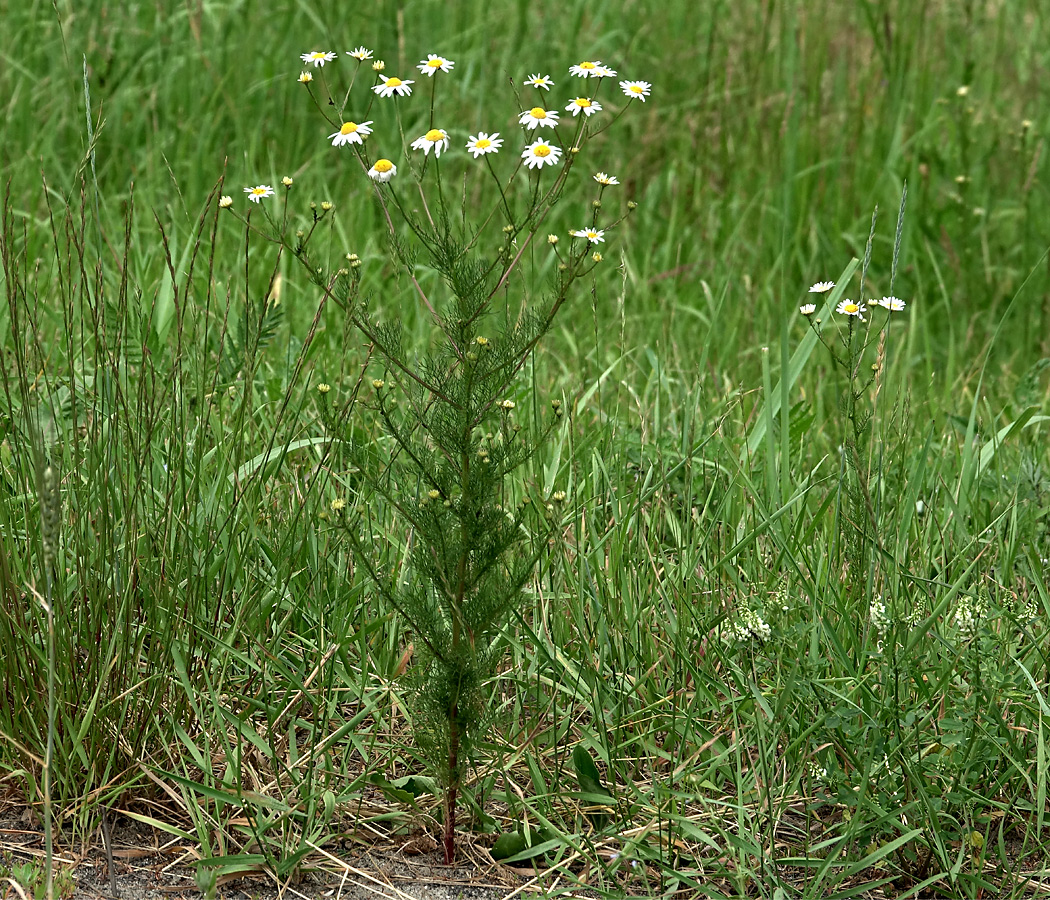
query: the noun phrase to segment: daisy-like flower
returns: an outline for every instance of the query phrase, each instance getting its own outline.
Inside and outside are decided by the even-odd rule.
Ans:
[[[529,76],[529,78],[525,80],[525,84],[537,88],[541,88],[548,91],[554,83],[549,75],[534,74]]]
[[[863,303],[859,304],[849,299],[843,299],[836,308],[836,312],[842,315],[853,316],[859,317],[863,320],[863,315],[866,311],[866,307]]]
[[[902,311],[905,309],[906,305],[905,301],[893,296],[884,297],[877,301],[879,305],[890,311]]]
[[[816,310],[816,305],[811,303],[800,306],[800,313],[805,316],[812,315]]]
[[[228,195],[224,195],[220,197],[219,204],[220,209],[227,209],[233,206],[233,198]]]
[[[372,120],[361,123],[357,123],[350,121],[343,123],[340,130],[328,136],[333,146],[338,147],[344,145],[355,144],[362,145],[364,138],[371,134]]]
[[[395,76],[382,79],[382,83],[376,85],[371,89],[381,97],[387,98],[396,94],[398,96],[409,96],[411,93],[411,86],[414,82],[410,80],[403,81]]]
[[[604,230],[590,228],[575,230],[570,230],[570,234],[574,237],[580,238],[584,238],[592,243],[599,243],[604,242]]]
[[[362,46],[360,46],[351,51],[347,51],[347,55],[360,61],[364,61],[372,58],[372,51]]]
[[[299,74],[298,81],[301,83],[307,84],[312,82],[313,78],[312,74],[307,71],[304,71]]]
[[[541,168],[546,165],[554,165],[558,164],[562,150],[556,146],[541,139],[532,143],[522,152],[521,156],[528,168]]]
[[[268,198],[274,195],[274,189],[269,185],[260,185],[252,187],[245,187],[244,192],[249,195],[248,199],[254,203],[258,203],[263,199]]]
[[[602,106],[598,103],[588,98],[581,97],[577,97],[570,102],[565,108],[567,112],[571,112],[575,118],[580,112],[584,113],[585,117],[589,117],[595,113],[602,110]]]
[[[494,133],[490,134],[483,132],[479,132],[477,136],[471,136],[465,148],[472,154],[476,160],[479,156],[498,152],[503,143],[503,139],[499,138],[499,133]]]
[[[423,150],[427,156],[432,148],[435,153],[435,158],[439,157],[442,151],[448,148],[449,142],[449,138],[447,132],[442,129],[431,129],[424,135],[414,141],[411,145],[412,149]]]
[[[368,175],[375,181],[383,183],[388,182],[396,175],[396,167],[389,159],[381,158],[375,162],[368,172]]]
[[[605,77],[615,77],[618,73],[610,67],[603,65],[599,65],[596,77],[604,78]]]
[[[323,67],[325,63],[336,59],[336,53],[329,51],[313,51],[313,52],[301,54],[300,59],[305,63],[312,63],[316,67]]]
[[[831,290],[835,287],[835,283],[831,281],[822,281],[816,283],[809,288],[809,293],[825,293]]]
[[[614,176],[609,175],[604,172],[597,172],[593,177],[596,182],[604,186],[618,185],[619,183],[618,179]]]
[[[621,81],[619,84],[624,95],[631,99],[637,99],[644,102],[650,94],[652,85],[644,81]]]
[[[423,74],[432,77],[438,71],[445,73],[449,73],[454,65],[454,62],[443,57],[432,54],[428,54],[427,59],[422,61],[417,65],[417,69]]]
[[[603,77],[603,73],[608,69],[599,61],[583,61],[580,63],[570,67],[570,74],[577,77],[587,78],[590,77]]]
[[[525,126],[531,130],[540,127],[555,127],[558,123],[559,113],[552,110],[546,110],[541,107],[535,107],[522,113],[519,117],[519,124]]]

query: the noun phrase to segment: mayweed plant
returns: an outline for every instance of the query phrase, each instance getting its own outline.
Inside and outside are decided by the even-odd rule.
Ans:
[[[528,96],[500,122],[479,122],[468,130],[437,105],[442,81],[455,77],[456,61],[430,53],[410,72],[393,73],[365,47],[343,53],[305,52],[299,80],[326,123],[334,168],[350,162],[358,182],[369,183],[385,229],[380,241],[399,280],[385,279],[384,301],[389,304],[396,284],[407,284],[400,303],[419,305],[432,326],[433,340],[420,359],[406,349],[399,315],[382,318],[364,285],[363,260],[351,252],[337,269],[327,264],[328,250],[314,250],[319,223],[332,212],[331,204],[311,205],[311,218],[288,240],[283,226],[294,217],[286,202],[279,217],[269,210],[273,188],[264,184],[244,189],[268,223],[267,236],[295,254],[323,294],[341,307],[382,371],[373,380],[369,408],[382,439],[362,440],[363,431],[331,415],[325,423],[346,450],[359,495],[332,512],[377,593],[407,623],[422,658],[415,666],[414,738],[443,788],[443,849],[447,863],[454,859],[456,810],[467,766],[492,715],[488,686],[501,660],[501,635],[551,531],[563,492],[534,499],[518,474],[565,412],[557,399],[540,427],[525,430],[518,415],[519,374],[577,285],[602,263],[602,251],[634,203],[603,199],[619,180],[603,171],[576,177],[579,166],[590,165],[587,142],[652,93],[648,81],[620,81],[618,92],[599,101],[598,94],[618,73],[600,62],[583,61],[568,72],[566,96],[554,103],[555,78],[532,73],[521,88]],[[369,525],[381,505],[409,524],[412,534],[405,564],[392,573],[383,553],[396,545]],[[556,204],[571,194],[577,228],[536,241]],[[333,69],[349,56],[352,67],[345,86],[335,87]],[[544,286],[529,276],[533,264],[554,272]],[[321,407],[328,411],[337,387],[325,383]],[[508,120],[516,123],[517,134],[506,132]]]
[[[808,294],[812,299],[800,305],[799,310],[828,352],[833,368],[844,375],[845,385],[840,397],[840,408],[845,424],[842,447],[844,466],[847,476],[849,529],[846,545],[852,585],[860,585],[869,542],[879,534],[869,487],[869,473],[866,458],[871,421],[876,411],[886,366],[887,342],[891,317],[907,308],[906,302],[892,295],[868,300],[841,298],[843,289],[831,281],[818,281],[809,288]],[[905,182],[899,207],[888,288],[892,294],[897,275],[907,193]],[[869,268],[877,218],[877,207],[873,215],[860,275],[858,291],[863,296]],[[884,318],[876,324],[874,309],[883,310]],[[826,328],[826,316],[832,315],[832,307],[834,329]],[[814,300],[829,295],[821,310]],[[868,353],[873,346],[875,350],[874,361]]]

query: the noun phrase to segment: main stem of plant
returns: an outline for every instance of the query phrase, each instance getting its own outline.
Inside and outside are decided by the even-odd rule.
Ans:
[[[449,711],[449,734],[448,765],[449,779],[444,798],[444,825],[443,844],[445,865],[452,865],[455,854],[455,818],[458,789],[460,781],[459,764],[458,689],[455,689]],[[466,573],[468,557],[468,533],[466,521],[461,520],[461,547],[457,568],[456,591],[453,607],[452,636],[452,659],[459,661],[462,609],[466,586]],[[470,455],[464,451],[461,455],[461,472],[462,494],[465,501],[469,495]],[[468,439],[471,430],[468,425],[467,431]],[[463,444],[469,447],[469,439]]]

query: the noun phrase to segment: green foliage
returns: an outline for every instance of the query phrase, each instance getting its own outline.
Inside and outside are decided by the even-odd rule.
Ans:
[[[482,683],[486,711],[460,797],[481,844],[500,831],[519,848],[509,859],[543,859],[548,890],[597,890],[603,896],[1023,895],[1047,859],[1048,524],[1046,236],[1050,219],[1045,141],[1047,22],[1030,4],[833,3],[405,3],[353,18],[354,43],[386,48],[387,71],[404,75],[430,50],[461,61],[440,90],[451,147],[441,160],[444,196],[473,216],[487,207],[461,146],[473,124],[510,134],[533,89],[508,108],[507,80],[549,71],[562,91],[579,53],[654,83],[652,98],[591,142],[537,236],[473,333],[490,339],[492,359],[523,347],[512,326],[544,338],[507,386],[474,432],[503,470],[501,533],[484,537],[517,560],[476,574],[498,600],[537,559],[487,657],[459,662],[497,673]],[[327,859],[333,840],[410,839],[442,816],[442,799],[414,782],[430,764],[411,739],[417,688],[438,671],[411,623],[381,592],[444,625],[437,558],[425,554],[416,521],[458,547],[459,481],[410,414],[431,388],[457,389],[441,333],[458,334],[458,295],[532,224],[528,191],[510,202],[518,235],[478,241],[454,219],[391,235],[371,183],[295,84],[306,49],[348,49],[344,12],[308,1],[261,10],[244,3],[106,5],[7,3],[0,85],[6,106],[0,331],[6,354],[0,396],[0,778],[40,811],[50,674],[55,702],[53,802],[60,847],[127,813],[197,849],[203,877],[268,870],[286,880]],[[871,503],[860,517],[843,457],[842,382],[797,316],[809,283],[830,277],[856,299],[895,293],[909,304],[888,329],[880,395],[857,445]],[[632,226],[542,330],[562,283],[544,235],[579,227],[581,188],[600,167],[621,179],[603,212],[637,201]],[[209,194],[225,172],[224,193],[294,175],[292,191],[269,200],[275,228],[253,211],[250,240]],[[616,795],[615,816],[583,808],[573,761],[582,746]],[[59,473],[60,521],[41,515],[39,463]],[[417,219],[416,166],[399,160],[394,190]],[[873,207],[881,210],[862,296],[843,271],[866,257]],[[422,406],[428,425],[457,448],[457,414]],[[429,127],[423,102],[401,107],[408,139]],[[46,572],[53,573],[55,662],[48,664]],[[910,199],[902,233],[886,224],[907,181]],[[420,456],[433,480],[415,479],[401,442]],[[281,243],[286,241],[326,277],[312,281]],[[386,118],[373,137],[400,147],[401,131]],[[312,221],[307,199],[336,203]],[[879,344],[862,354],[861,387]]]

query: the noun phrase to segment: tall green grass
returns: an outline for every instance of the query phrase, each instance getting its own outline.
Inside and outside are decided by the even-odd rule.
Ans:
[[[528,374],[540,394],[564,398],[564,427],[529,476],[546,491],[566,490],[564,518],[507,643],[499,695],[518,724],[477,758],[469,796],[478,843],[520,829],[546,886],[568,874],[613,897],[680,889],[711,896],[1021,895],[1046,861],[1048,457],[1046,451],[1048,340],[1046,126],[1048,21],[1038,4],[822,3],[380,3],[358,20],[315,3],[76,4],[60,0],[3,7],[4,179],[0,525],[0,771],[21,799],[40,805],[47,732],[46,568],[36,467],[43,457],[59,472],[63,514],[53,573],[56,721],[50,791],[66,838],[86,835],[107,809],[153,823],[197,847],[204,888],[210,877],[267,867],[283,881],[326,859],[315,850],[338,833],[364,844],[434,826],[439,807],[417,780],[402,697],[412,635],[378,606],[325,517],[334,497],[354,498],[358,474],[335,467],[316,383],[350,422],[368,352],[289,261],[216,213],[217,194],[292,174],[294,202],[334,200],[333,254],[359,253],[382,315],[402,317],[423,347],[428,324],[377,259],[381,231],[365,184],[341,164],[296,80],[300,52],[368,45],[397,72],[432,51],[455,58],[456,137],[478,127],[511,128],[515,111],[507,81],[593,57],[655,85],[651,100],[623,125],[628,139],[595,143],[593,167],[616,173],[639,209],[605,257],[613,263],[567,314]],[[868,461],[874,526],[862,574],[846,566],[851,520],[838,381],[796,312],[810,283],[838,276],[865,253],[873,207],[879,207],[867,293],[888,293],[895,211],[905,179],[910,192],[895,293],[910,303],[888,331]],[[409,537],[390,511],[354,508],[388,538],[383,566],[402,567]],[[770,624],[772,641],[737,643],[724,638],[745,607]],[[573,759],[576,747],[598,765],[602,795]],[[975,633],[958,624],[962,606],[983,611]],[[881,596],[890,626],[878,629],[869,608]]]

